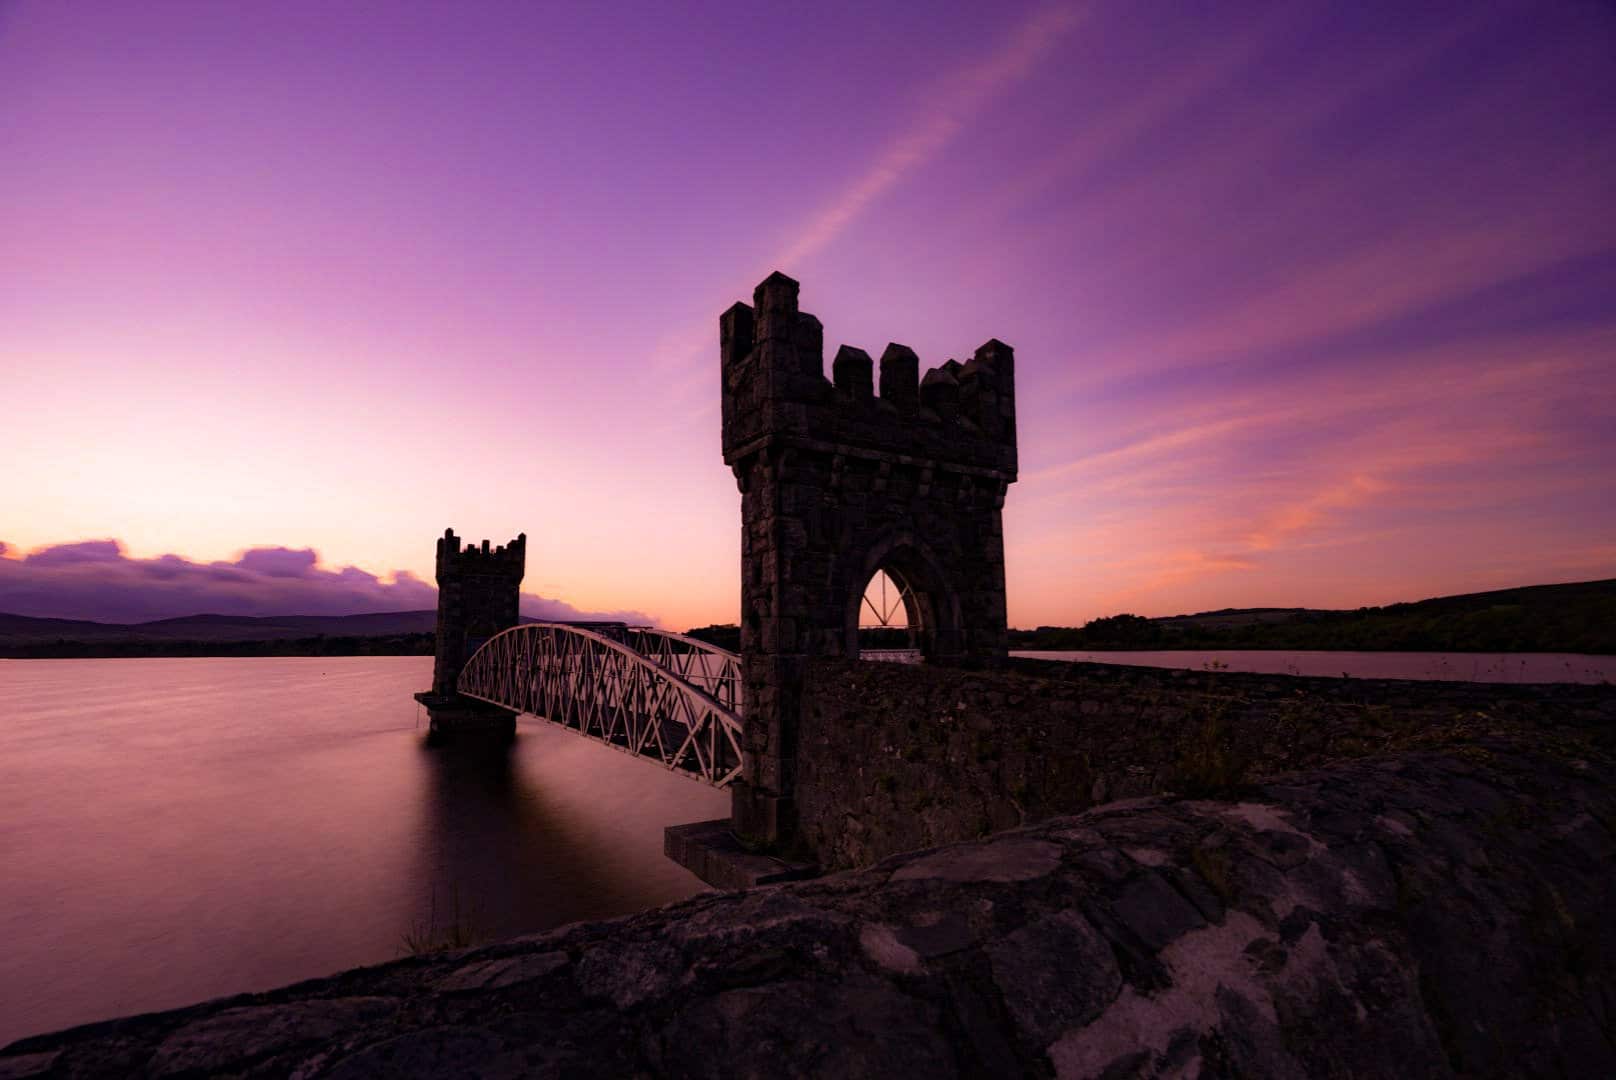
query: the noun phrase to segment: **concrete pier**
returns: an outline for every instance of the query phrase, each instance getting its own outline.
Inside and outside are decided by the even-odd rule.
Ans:
[[[427,708],[429,716],[428,737],[430,741],[442,741],[464,737],[511,739],[515,734],[515,712],[456,694],[442,695],[427,690],[414,694],[415,699]]]

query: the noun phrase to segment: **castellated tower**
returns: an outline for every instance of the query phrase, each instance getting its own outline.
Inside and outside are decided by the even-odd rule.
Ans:
[[[463,547],[451,528],[447,529],[436,545],[436,579],[439,590],[432,689],[414,696],[429,709],[432,736],[463,729],[487,729],[514,733],[514,713],[458,696],[455,682],[466,662],[488,638],[519,623],[519,587],[525,571],[525,533],[505,545],[491,549],[489,541]]]
[[[489,540],[483,540],[480,548],[469,544],[463,550],[451,527],[436,543],[436,579],[439,589],[432,693],[444,696],[454,695],[456,680],[465,663],[482,643],[502,630],[518,625],[519,587],[525,571],[525,533],[505,545],[490,550]]]
[[[723,454],[742,491],[742,647],[746,702],[743,782],[735,784],[733,828],[751,841],[786,842],[792,833],[797,726],[807,661],[814,656],[858,656],[859,609],[865,587],[878,569],[904,586],[907,620],[927,663],[994,663],[1003,659],[1007,643],[1002,516],[1007,487],[1017,476],[1013,350],[991,339],[963,363],[951,360],[920,375],[918,357],[909,347],[889,343],[876,365],[862,349],[841,346],[826,379],[820,320],[798,309],[799,283],[776,271],[756,288],[751,306],[738,302],[721,316]]]

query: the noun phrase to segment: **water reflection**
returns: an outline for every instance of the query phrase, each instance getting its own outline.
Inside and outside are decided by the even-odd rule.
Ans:
[[[430,679],[430,657],[0,661],[0,894],[0,1043],[54,1028],[276,985],[398,957],[410,932],[452,919],[455,895],[479,932],[492,936],[534,932],[572,921],[620,915],[699,892],[700,882],[662,856],[662,827],[726,814],[727,795],[537,720],[523,719],[509,747],[426,747],[410,694]]]
[[[543,752],[544,738],[527,722],[529,729],[512,741],[484,740],[429,747],[423,742],[419,751],[428,780],[421,804],[423,821],[414,880],[425,886],[410,929],[448,929],[458,908],[462,924],[484,939],[542,930],[608,912],[636,910],[663,900],[662,892],[623,862],[606,838],[550,792],[550,786],[530,774],[523,756]],[[613,762],[604,747],[593,776],[573,774],[574,783],[607,782]]]

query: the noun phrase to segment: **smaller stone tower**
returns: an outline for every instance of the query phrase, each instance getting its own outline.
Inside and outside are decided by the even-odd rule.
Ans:
[[[439,588],[432,689],[415,695],[431,715],[431,735],[439,736],[470,728],[514,731],[514,713],[458,696],[456,681],[466,662],[488,638],[519,623],[519,589],[525,570],[525,533],[505,545],[491,549],[489,541],[463,547],[451,528],[436,543],[436,580]]]
[[[439,589],[434,674],[432,692],[441,695],[453,695],[457,676],[465,663],[485,640],[519,622],[519,587],[525,571],[525,533],[506,545],[490,550],[489,540],[483,540],[480,547],[468,544],[463,550],[451,527],[436,543],[436,579]]]

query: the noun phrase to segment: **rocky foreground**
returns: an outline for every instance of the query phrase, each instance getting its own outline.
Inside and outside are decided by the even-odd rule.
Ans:
[[[284,1076],[341,1078],[395,1076],[1042,1076],[1616,1076],[1616,792],[1605,760],[1542,754],[1523,742],[1487,741],[1464,747],[1358,761],[1259,783],[1219,801],[1135,799],[972,842],[894,857],[868,870],[743,893],[714,894],[614,922],[585,924],[463,952],[411,959],[281,989],[24,1040],[0,1052],[0,1076]]]

